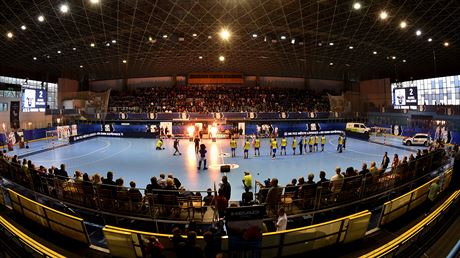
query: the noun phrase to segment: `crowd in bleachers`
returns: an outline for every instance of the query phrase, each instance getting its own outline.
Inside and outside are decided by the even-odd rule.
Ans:
[[[329,111],[329,100],[326,93],[316,94],[305,89],[290,89],[255,87],[206,86],[191,86],[187,87],[182,87],[166,88],[162,87],[140,88],[128,94],[124,92],[112,92],[110,98],[109,107],[109,111],[114,112],[124,111],[125,112],[197,112],[203,113],[218,112],[312,112]]]
[[[171,173],[167,174],[161,173],[158,177],[153,176],[142,192],[133,180],[126,186],[123,178],[115,179],[114,173],[109,171],[104,177],[97,173],[91,176],[78,170],[70,177],[63,163],[60,168],[52,167],[35,166],[31,160],[19,160],[17,155],[10,157],[2,153],[0,170],[3,176],[41,193],[70,202],[84,205],[88,207],[125,213],[158,217],[164,217],[179,216],[183,210],[188,212],[187,219],[195,217],[195,211],[200,214],[202,219],[205,212],[210,208],[217,213],[219,217],[225,217],[225,211],[231,200],[232,187],[224,175],[216,192],[210,188],[205,192],[192,192],[187,190],[178,178]],[[242,195],[239,205],[266,204],[269,217],[276,214],[277,209],[282,206],[297,206],[299,210],[307,210],[318,208],[319,203],[323,208],[341,201],[349,201],[364,195],[379,192],[395,185],[401,184],[426,173],[440,164],[445,151],[437,151],[435,146],[399,160],[397,153],[392,160],[385,154],[378,167],[374,161],[368,165],[364,163],[360,169],[349,167],[343,173],[341,168],[337,167],[335,175],[328,179],[324,170],[319,173],[318,181],[312,172],[308,176],[306,181],[304,177],[295,178],[283,188],[279,184],[278,179],[274,178],[253,184],[251,174],[246,172],[242,183],[246,190]]]

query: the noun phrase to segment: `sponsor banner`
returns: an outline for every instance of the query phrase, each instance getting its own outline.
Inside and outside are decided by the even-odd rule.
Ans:
[[[286,132],[285,131],[284,136],[301,136],[318,135],[323,135],[340,134],[345,133],[341,130],[330,130],[326,131],[318,131],[304,132],[306,131],[300,132]]]
[[[226,209],[225,214],[226,225],[228,236],[228,240],[229,250],[236,250],[240,249],[249,250],[257,250],[260,248],[262,239],[262,229],[263,217],[265,213],[265,206],[247,206],[245,207],[230,207]]]
[[[20,121],[19,117],[20,109],[20,101],[11,101],[10,104],[10,127],[13,129],[19,129],[20,127]]]
[[[69,143],[73,143],[92,138],[101,136],[102,137],[110,137],[131,138],[156,138],[155,134],[154,133],[146,132],[96,132],[92,133],[74,136],[69,137]]]

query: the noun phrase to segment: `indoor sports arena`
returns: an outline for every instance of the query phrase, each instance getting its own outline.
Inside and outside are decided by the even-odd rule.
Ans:
[[[444,0],[342,0],[45,0],[3,0],[0,11],[0,215],[0,257],[256,258],[297,257],[460,257],[460,15],[460,2]]]

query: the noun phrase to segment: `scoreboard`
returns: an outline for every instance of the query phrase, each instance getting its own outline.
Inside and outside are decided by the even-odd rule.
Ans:
[[[392,102],[395,109],[416,109],[417,107],[417,87],[400,87],[398,88],[394,88],[392,94],[393,98]]]
[[[47,100],[47,93],[45,89],[23,89],[22,94],[22,112],[45,112],[46,108]]]

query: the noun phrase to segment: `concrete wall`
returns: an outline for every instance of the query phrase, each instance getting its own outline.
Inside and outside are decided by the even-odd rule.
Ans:
[[[304,78],[282,77],[262,76],[258,78],[259,86],[263,87],[280,88],[289,88],[304,89],[305,87],[305,80]]]
[[[374,106],[378,108],[384,106],[388,107],[391,106],[391,86],[389,77],[384,79],[380,79],[361,81],[359,85],[360,90],[359,91],[361,95],[361,101],[365,108]]]
[[[324,90],[331,91],[337,94],[339,94],[344,91],[344,81],[331,80],[311,79],[307,79],[306,82],[306,86],[309,90],[313,91],[320,92]]]
[[[77,92],[79,89],[79,83],[78,81],[64,78],[59,78],[58,81],[58,103],[57,101],[58,108],[62,108],[62,102],[63,94],[61,93],[73,92]]]

